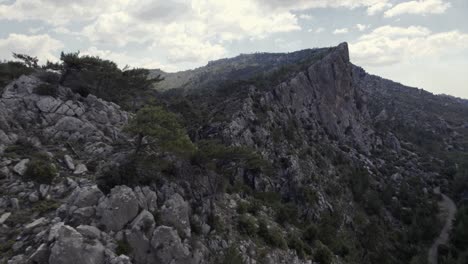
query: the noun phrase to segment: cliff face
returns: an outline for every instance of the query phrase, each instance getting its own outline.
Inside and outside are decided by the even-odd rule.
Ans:
[[[255,54],[217,61],[195,70],[167,75],[160,89],[165,90],[158,99],[169,109],[181,116],[193,142],[202,150],[203,143],[212,142],[212,148],[190,158],[172,156],[149,160],[164,169],[150,172],[152,179],[145,186],[117,184],[106,194],[95,183],[104,174],[120,177],[119,166],[129,160],[133,141],[122,129],[132,115],[116,105],[90,95],[83,97],[60,85],[55,96],[37,94],[37,87],[45,83],[37,75],[23,76],[7,85],[0,100],[0,240],[0,261],[11,263],[44,263],[57,264],[82,259],[82,263],[108,264],[185,263],[338,263],[412,263],[425,258],[425,248],[437,231],[437,197],[431,190],[439,185],[446,193],[453,182],[447,169],[456,169],[447,153],[466,153],[468,134],[467,117],[468,108],[463,100],[437,96],[370,75],[350,62],[347,43],[331,48],[307,50],[288,54]],[[27,169],[40,151],[55,168],[58,175],[53,182],[39,184],[28,180]],[[200,158],[214,156],[206,167],[200,166]],[[246,156],[248,162],[239,162]]]

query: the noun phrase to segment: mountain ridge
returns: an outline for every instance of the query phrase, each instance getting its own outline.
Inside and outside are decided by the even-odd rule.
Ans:
[[[12,264],[29,263],[60,264],[85,255],[84,263],[96,264],[203,263],[384,263],[425,263],[428,247],[442,226],[437,217],[438,194],[431,190],[436,187],[456,198],[466,189],[463,158],[468,153],[468,107],[462,101],[408,88],[400,84],[371,75],[351,63],[347,44],[343,43],[334,48],[314,49],[287,55],[253,54],[219,61],[192,71],[164,89],[148,94],[156,101],[145,100],[146,90],[134,91],[133,104],[137,109],[122,107],[82,91],[102,91],[101,83],[108,76],[79,68],[65,77],[39,70],[14,80],[3,90],[0,100],[0,222],[1,260]],[[157,131],[152,125],[163,126],[179,120],[186,130],[194,152],[176,153],[159,150],[152,136],[130,134],[128,123],[139,118],[138,106],[145,103],[158,105],[154,113],[163,114],[158,124],[144,124]],[[56,172],[51,179],[35,178],[33,168],[41,163],[45,172]],[[144,151],[135,151],[139,141]],[[95,58],[91,61],[99,66],[101,62]],[[58,89],[51,94],[51,84]],[[58,79],[69,78],[60,84]]]

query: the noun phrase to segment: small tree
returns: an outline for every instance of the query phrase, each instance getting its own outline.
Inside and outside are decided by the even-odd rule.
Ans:
[[[162,107],[156,106],[148,106],[139,110],[133,119],[129,123],[125,130],[137,137],[134,155],[138,156],[143,149],[148,148],[155,152],[169,152],[180,155],[191,154],[196,149],[190,140],[183,126],[180,124],[176,115],[163,109]],[[146,139],[146,143],[142,142]]]
[[[23,64],[30,68],[38,68],[38,61],[37,57],[34,57],[24,54],[13,53],[13,56],[14,58],[19,60],[22,61]]]

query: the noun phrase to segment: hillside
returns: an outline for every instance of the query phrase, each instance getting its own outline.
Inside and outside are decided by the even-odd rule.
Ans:
[[[347,44],[343,43],[336,47],[306,50],[285,54],[257,53],[211,62],[206,67],[170,74],[155,70],[149,72],[149,77],[164,77],[154,84],[141,79],[145,71],[126,72],[98,59],[73,57],[74,69],[63,63],[60,73],[37,69],[27,69],[22,76],[13,75],[2,78],[6,83],[0,101],[0,263],[87,263],[91,264],[212,263],[426,263],[428,250],[445,223],[438,216],[439,194],[432,191],[438,187],[458,202],[467,190],[468,108],[467,100],[434,94],[370,75],[350,62]],[[455,245],[448,245],[446,255],[462,251]],[[141,108],[145,104],[158,106]]]

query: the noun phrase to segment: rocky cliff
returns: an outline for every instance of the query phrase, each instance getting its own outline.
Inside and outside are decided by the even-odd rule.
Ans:
[[[181,118],[198,151],[190,158],[171,155],[149,161],[157,167],[144,174],[150,178],[143,183],[124,184],[114,180],[102,190],[101,180],[123,172],[119,168],[128,161],[135,142],[123,128],[134,115],[93,95],[82,96],[62,85],[54,96],[39,94],[37,88],[46,83],[43,71],[12,81],[3,91],[0,104],[0,261],[8,263],[107,263],[371,263],[416,263],[425,257],[428,244],[437,233],[437,195],[432,192],[433,187],[451,188],[452,179],[448,175],[449,153],[465,153],[468,134],[466,115],[468,108],[462,100],[434,95],[370,75],[350,62],[347,43],[335,47],[309,50],[287,54],[254,54],[213,62],[203,68],[166,76],[158,89],[167,90],[159,95],[158,101]],[[32,169],[52,171],[57,175],[51,180],[29,178]],[[139,171],[133,171],[130,177],[139,178]],[[46,164],[37,169],[38,162],[45,160]]]

